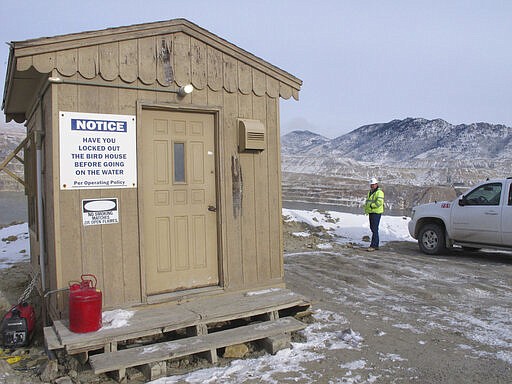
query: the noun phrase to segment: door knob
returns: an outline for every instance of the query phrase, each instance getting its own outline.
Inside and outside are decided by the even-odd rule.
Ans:
[[[208,211],[215,212],[216,212],[217,208],[215,206],[209,205],[208,207]]]

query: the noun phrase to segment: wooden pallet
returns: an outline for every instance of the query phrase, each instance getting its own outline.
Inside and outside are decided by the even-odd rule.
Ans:
[[[142,366],[142,371],[146,373],[148,380],[153,380],[166,373],[159,370],[160,375],[152,375],[151,363],[158,363],[190,355],[206,352],[211,363],[215,363],[217,359],[217,349],[233,345],[264,339],[275,336],[284,335],[306,328],[305,324],[291,317],[280,318],[280,319],[267,321],[208,334],[172,341],[159,343],[90,356],[89,362],[95,374],[115,371],[118,381],[124,381],[126,376],[126,369],[130,367]]]
[[[79,334],[70,331],[66,320],[54,321],[53,326],[44,328],[45,342],[49,350],[65,349],[68,354],[77,355],[82,362],[87,361],[90,352],[99,350],[108,353],[116,352],[125,345],[150,335],[156,339],[175,331],[194,337],[209,336],[201,345],[214,345],[205,351],[210,361],[215,361],[216,355],[212,350],[243,342],[226,343],[240,337],[231,336],[219,344],[226,344],[219,347],[211,341],[214,334],[208,332],[217,324],[225,322],[233,323],[241,319],[249,319],[256,322],[271,321],[296,313],[309,307],[310,303],[305,298],[286,289],[275,289],[248,293],[231,293],[200,298],[185,302],[148,305],[129,309],[134,311],[134,315],[126,326],[111,329],[103,328],[95,332]],[[265,339],[269,351],[273,352],[280,343],[272,340],[280,340],[279,335],[289,334],[286,328],[279,328],[285,323],[279,322],[270,329],[281,329],[276,335],[270,334],[250,340]],[[126,368],[134,366],[130,363],[124,367],[111,369],[117,372],[120,380],[124,380]],[[189,350],[187,354],[199,353],[187,343]],[[98,366],[98,358],[91,356],[91,360]],[[163,355],[162,361],[174,358]],[[228,335],[238,333],[232,330]],[[100,372],[104,368],[94,368]],[[150,363],[137,363],[135,366],[145,364]],[[128,352],[123,352],[123,357]]]

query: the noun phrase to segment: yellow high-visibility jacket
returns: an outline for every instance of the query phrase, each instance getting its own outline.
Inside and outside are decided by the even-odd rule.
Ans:
[[[364,207],[365,214],[374,213],[378,213],[382,214],[384,211],[384,193],[379,187],[374,191],[369,191],[367,197]]]

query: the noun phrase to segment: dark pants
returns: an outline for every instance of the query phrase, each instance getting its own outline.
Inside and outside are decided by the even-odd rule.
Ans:
[[[379,248],[379,225],[381,217],[381,214],[374,213],[370,213],[369,216],[370,230],[371,228],[372,235],[370,247],[377,249]]]

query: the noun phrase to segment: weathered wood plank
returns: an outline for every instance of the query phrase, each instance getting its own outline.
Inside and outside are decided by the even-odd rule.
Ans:
[[[126,82],[130,83],[134,82],[137,78],[138,74],[138,63],[137,44],[137,40],[128,40],[119,42],[119,74],[122,80]]]
[[[173,48],[174,60],[174,70],[175,80],[178,85],[181,86],[188,84],[191,80],[190,51],[190,37],[183,33],[175,33],[174,36]]]
[[[138,76],[141,82],[147,85],[150,85],[154,83],[156,79],[156,54],[155,37],[150,37],[138,39]]]
[[[121,203],[120,208],[120,212],[122,244],[122,257],[124,293],[124,305],[139,303],[142,301],[139,245],[137,188],[129,188],[121,190],[120,195]],[[123,92],[119,92],[118,101],[118,114],[136,115],[136,106],[138,95],[137,90],[123,90]]]
[[[25,71],[29,69],[33,64],[33,58],[32,56],[29,56],[25,57],[20,57],[16,59],[16,70],[21,71]]]
[[[74,218],[81,216],[80,205],[80,197],[78,191],[64,191],[56,187],[54,199],[54,209],[59,213],[55,222],[55,226],[56,230],[55,235],[56,252],[54,261],[57,269],[56,274],[56,284],[51,289],[66,287],[70,280],[74,280],[79,279],[82,265],[80,241],[76,241],[81,237],[81,221]],[[78,111],[78,86],[70,84],[60,84],[56,89],[57,100],[60,111]],[[66,315],[67,309],[67,304],[60,308],[60,302],[59,307]],[[58,143],[56,136],[52,142]],[[52,151],[59,150],[53,146]]]
[[[107,343],[114,341],[122,341],[150,335],[160,334],[163,328],[167,327],[171,330],[179,329],[191,325],[199,323],[200,316],[184,308],[164,306],[166,307],[153,307],[144,311],[137,311],[126,326],[118,328],[100,328],[99,331],[80,334],[71,332],[67,327],[67,323],[58,320],[54,322],[54,326],[61,341],[68,351],[75,351],[90,346],[102,347]]]
[[[99,65],[98,64],[98,46],[92,46],[90,47],[83,47],[78,49],[78,70],[81,76],[87,79],[93,79],[97,74]]]
[[[221,136],[223,152],[227,155],[220,158],[225,161],[221,164],[220,172],[226,177],[225,182],[220,185],[220,196],[224,198],[223,217],[225,230],[222,231],[226,238],[223,244],[224,248],[223,262],[225,262],[224,267],[224,286],[230,289],[243,286],[243,271],[241,245],[241,228],[242,188],[242,177],[239,158],[237,151],[237,132],[238,102],[236,93],[230,93],[223,91],[223,112],[222,116],[224,120],[222,126],[223,131]]]
[[[90,357],[90,363],[95,374],[119,370],[129,367],[167,360],[202,352],[210,351],[227,346],[266,338],[300,330],[305,328],[307,325],[293,318],[289,317],[263,323],[258,323],[201,336],[192,337],[175,341],[154,344],[149,346],[144,346],[115,352],[96,355]]]
[[[52,71],[56,66],[56,61],[55,52],[51,52],[49,53],[37,54],[33,56],[33,65],[36,70],[41,73],[48,73]]]
[[[253,90],[256,96],[262,96],[265,94],[266,90],[266,77],[265,73],[262,72],[254,68],[253,68],[252,72]]]
[[[72,76],[76,74],[78,66],[77,49],[72,49],[70,50],[60,51],[56,53],[56,65],[57,69],[62,75],[67,76]]]
[[[269,187],[270,179],[277,179],[277,168],[280,164],[274,164],[267,159],[271,155],[268,147],[264,150],[254,154],[255,201],[256,242],[257,256],[257,269],[258,281],[261,283],[268,283],[271,279],[271,269],[270,256],[272,251],[270,248],[270,236],[275,235],[271,232],[275,230],[269,220],[270,216],[269,200],[270,198]],[[261,97],[253,96],[253,118],[262,122],[267,129],[266,118],[266,96]]]
[[[248,94],[252,92],[252,70],[250,66],[238,60],[238,77],[239,89],[242,94]]]
[[[280,96],[287,100],[288,99],[292,96],[292,89],[289,85],[282,83],[280,83],[279,92]]]
[[[207,52],[207,58],[208,80],[208,84],[211,89],[215,91],[219,91],[222,87],[223,76],[222,75],[222,53],[213,48],[208,45]]]
[[[244,286],[249,287],[254,287],[259,280],[257,266],[258,260],[258,248],[256,232],[256,190],[258,187],[255,182],[255,154],[251,153],[240,153],[240,161],[243,177],[243,193],[241,223],[241,236],[243,268],[243,278]],[[239,96],[239,117],[253,119],[253,94]]]
[[[111,81],[117,78],[119,74],[119,47],[117,42],[110,43],[99,45],[99,73],[104,80]]]
[[[48,349],[49,350],[53,350],[60,349],[64,347],[59,340],[57,335],[53,327],[44,327],[43,331],[45,343]]]
[[[213,299],[200,299],[182,304],[182,306],[191,311],[201,315],[202,322],[225,321],[246,317],[292,307],[307,305],[308,303],[304,297],[286,289],[275,289],[250,292],[244,295],[238,294],[225,294]]]
[[[172,35],[167,35],[156,38],[157,50],[157,74],[156,74],[159,84],[163,86],[168,86],[172,84],[174,80],[173,50],[173,40]]]
[[[273,167],[268,169],[270,174],[278,175],[277,177],[269,178],[268,192],[269,198],[269,202],[270,244],[270,254],[271,277],[274,279],[278,279],[282,280],[284,276],[283,263],[284,265],[283,256],[282,226],[281,214],[282,210],[281,195],[281,171],[279,119],[279,98],[274,98],[266,97],[267,102],[266,115],[266,126],[268,155],[268,161]]]
[[[195,39],[191,39],[191,77],[192,85],[197,89],[202,90],[206,86],[207,82],[207,49],[205,44]]]
[[[238,87],[237,62],[235,59],[228,55],[224,54],[223,57],[223,77],[224,89],[231,93],[236,91]]]
[[[266,85],[267,93],[270,97],[275,98],[279,97],[280,85],[279,81],[267,75],[266,78]],[[291,91],[291,87],[288,87],[290,90]]]

